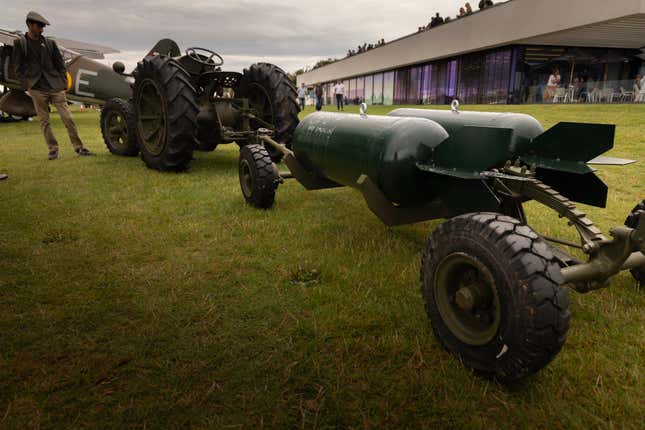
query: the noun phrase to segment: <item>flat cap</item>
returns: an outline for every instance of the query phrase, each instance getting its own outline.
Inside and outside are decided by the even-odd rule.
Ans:
[[[50,25],[50,22],[40,14],[34,11],[30,11],[27,15],[26,19],[29,21],[32,21],[41,23],[45,25]]]

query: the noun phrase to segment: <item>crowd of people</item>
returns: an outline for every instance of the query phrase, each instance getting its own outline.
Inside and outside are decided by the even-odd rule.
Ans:
[[[546,84],[540,94],[543,102],[573,102],[577,101],[596,102],[611,102],[617,99],[624,102],[631,101],[638,103],[645,102],[645,77],[639,74],[635,78],[631,87],[627,88],[630,85],[625,81],[621,81],[620,94],[615,89],[616,84],[607,86],[608,82],[595,79],[591,76],[579,75],[573,76],[569,83],[563,80],[562,76],[558,67],[553,67]],[[603,87],[611,95],[613,92],[615,97],[608,99],[603,99]],[[558,88],[561,92],[558,97]],[[562,99],[563,93],[566,98]]]
[[[364,43],[363,45],[359,45],[356,49],[350,49],[347,51],[346,58],[368,51],[381,46],[385,44],[385,39],[381,39],[375,43]],[[427,25],[418,27],[418,32],[422,32],[451,21],[452,19],[450,16],[443,18],[438,11],[435,16],[432,17],[430,22]],[[470,3],[466,2],[464,6],[460,8],[456,18],[458,19],[472,14],[473,10]],[[481,10],[494,6],[494,2],[491,0],[481,0],[478,5],[480,11]]]
[[[307,95],[314,102],[315,110],[318,111],[322,110],[324,102],[324,93],[322,84],[319,83],[314,85],[312,89],[307,89],[304,83],[297,90],[299,105],[301,110],[305,109]],[[346,91],[344,83],[341,80],[334,83],[332,90],[334,100],[338,111],[343,111],[345,106],[349,101],[346,96]],[[357,99],[353,101],[359,104],[360,100]]]
[[[431,20],[426,26],[422,26],[418,27],[418,32],[422,32],[438,26],[451,21],[453,19],[449,16],[443,18],[438,11],[435,16],[431,18]],[[458,13],[456,17],[458,19],[472,14],[473,12],[472,7],[469,2],[466,2],[464,6],[460,8]],[[481,0],[478,5],[480,11],[481,10],[494,6],[493,0]]]
[[[357,54],[363,53],[383,45],[385,44],[385,39],[381,39],[375,43],[369,43],[371,44],[364,43],[363,45],[359,45],[356,50],[350,49],[348,51],[346,57],[350,57]]]

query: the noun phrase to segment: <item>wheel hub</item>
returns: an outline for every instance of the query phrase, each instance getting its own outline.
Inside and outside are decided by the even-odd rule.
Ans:
[[[120,113],[114,111],[109,113],[106,120],[108,135],[111,144],[116,147],[124,146],[127,142],[128,138],[127,135],[128,131],[125,119]]]
[[[437,267],[434,279],[433,289],[437,306],[442,319],[449,330],[461,341],[470,345],[480,346],[490,342],[497,334],[501,320],[501,308],[498,293],[492,275],[487,267],[477,259],[465,253],[453,253],[444,258]]]
[[[252,195],[253,183],[253,177],[251,171],[250,165],[249,165],[248,161],[243,159],[240,163],[240,174],[242,190],[245,196],[249,197]]]
[[[146,79],[141,84],[136,101],[138,117],[137,119],[138,131],[141,142],[146,149],[148,153],[155,156],[161,154],[166,144],[166,121],[165,106],[160,92],[155,82],[150,79]]]

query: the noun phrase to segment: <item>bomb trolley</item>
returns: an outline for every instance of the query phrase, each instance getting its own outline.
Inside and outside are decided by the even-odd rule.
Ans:
[[[583,293],[608,286],[610,278],[623,270],[630,270],[639,284],[645,284],[645,200],[634,209],[623,226],[611,229],[609,240],[573,202],[605,207],[608,189],[586,163],[613,147],[615,126],[598,124],[561,123],[545,132],[537,120],[525,114],[459,112],[454,105],[452,111],[398,109],[383,117],[368,117],[362,108],[361,115],[318,113],[307,116],[296,128],[292,150],[264,136],[264,144],[282,152],[289,172],[280,174],[263,145],[249,145],[241,150],[239,162],[240,183],[246,202],[261,209],[273,206],[277,185],[292,177],[309,190],[348,186],[359,189],[373,213],[389,226],[447,218],[428,238],[421,261],[421,290],[433,330],[445,347],[478,373],[503,381],[514,381],[541,370],[559,353],[566,339],[570,318],[568,288]],[[522,204],[534,199],[568,220],[580,235],[580,244],[540,235],[528,225]],[[587,256],[585,263],[555,245],[577,248]]]

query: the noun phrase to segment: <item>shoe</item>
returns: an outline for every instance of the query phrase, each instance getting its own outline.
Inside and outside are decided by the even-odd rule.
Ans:
[[[76,150],[77,155],[82,156],[91,156],[96,155],[84,147]]]
[[[0,181],[3,180],[8,179],[8,175],[6,174],[0,174]]]
[[[48,155],[48,159],[50,160],[54,160],[58,159],[58,154],[59,156],[58,150],[51,150]]]

